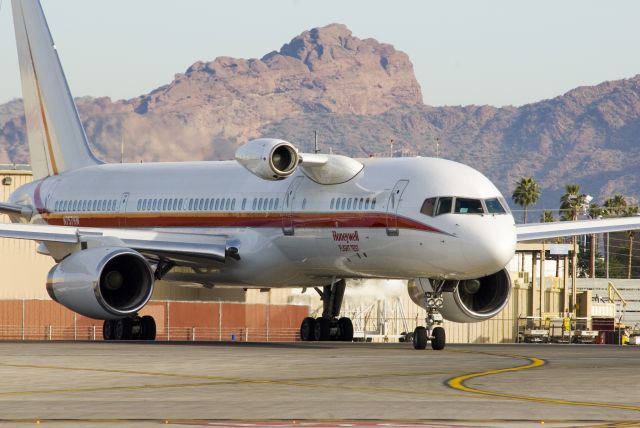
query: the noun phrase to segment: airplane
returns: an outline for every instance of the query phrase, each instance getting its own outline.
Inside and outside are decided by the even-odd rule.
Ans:
[[[0,237],[38,241],[37,251],[53,258],[56,263],[47,276],[46,287],[51,299],[80,314],[103,321],[104,340],[155,340],[156,326],[153,317],[137,315],[150,299],[156,280],[187,282],[209,286],[252,288],[314,288],[324,304],[321,318],[304,318],[299,329],[301,341],[353,340],[353,322],[339,313],[348,280],[367,278],[407,279],[411,300],[426,310],[425,325],[415,329],[413,343],[415,349],[444,349],[446,340],[443,321],[476,322],[494,317],[509,301],[512,285],[505,267],[512,258],[518,241],[640,228],[639,217],[571,222],[517,225],[499,189],[479,171],[463,164],[439,158],[377,158],[357,159],[335,154],[300,153],[293,144],[277,138],[258,138],[238,148],[234,160],[220,161],[107,164],[94,157],[72,97],[39,0],[12,0],[30,156],[35,181],[18,188],[0,208],[0,213],[8,214],[13,223],[0,225]]]

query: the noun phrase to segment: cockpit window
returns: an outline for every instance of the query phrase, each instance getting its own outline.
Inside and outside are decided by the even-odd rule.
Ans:
[[[424,201],[420,210],[421,213],[430,216],[434,216],[436,203],[437,198],[429,198]]]
[[[495,199],[489,199],[485,200],[485,202],[488,212],[492,214],[505,214],[506,210],[505,209],[497,198],[493,198]]]
[[[454,198],[448,197],[441,197],[443,198],[439,198],[436,211],[436,215],[440,215],[444,214],[451,213],[452,205],[452,199]]]
[[[481,201],[476,199],[462,198],[456,198],[455,203],[455,213],[464,214],[483,214],[484,212]]]

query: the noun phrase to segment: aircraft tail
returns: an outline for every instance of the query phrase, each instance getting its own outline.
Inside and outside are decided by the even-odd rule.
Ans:
[[[19,61],[31,165],[35,179],[58,174],[91,165],[100,164],[91,151],[73,99],[71,94],[39,0],[12,0],[13,15]]]

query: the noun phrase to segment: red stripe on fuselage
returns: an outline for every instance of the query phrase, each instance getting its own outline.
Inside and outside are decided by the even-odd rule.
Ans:
[[[242,213],[181,213],[167,212],[165,213],[128,213],[124,214],[112,213],[84,213],[44,214],[43,218],[51,225],[64,225],[70,223],[64,219],[77,219],[80,224],[73,224],[82,227],[102,227],[106,228],[115,227],[141,228],[176,227],[198,227],[215,228],[219,227],[278,228],[291,225],[295,228],[381,228],[392,227],[417,230],[436,233],[445,233],[437,229],[409,218],[383,213],[294,213],[290,216],[282,213],[262,213],[258,212]]]

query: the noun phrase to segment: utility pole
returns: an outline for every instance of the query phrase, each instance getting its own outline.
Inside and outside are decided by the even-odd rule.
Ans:
[[[440,141],[439,137],[436,137],[436,157],[439,158],[440,156]]]
[[[315,129],[314,131],[314,153],[317,154],[320,152],[319,144],[318,139],[318,133]]]
[[[390,157],[393,157],[393,150],[394,140],[392,139],[390,139]]]

